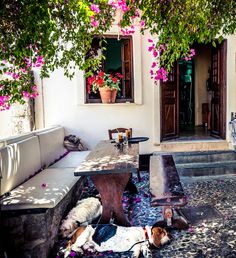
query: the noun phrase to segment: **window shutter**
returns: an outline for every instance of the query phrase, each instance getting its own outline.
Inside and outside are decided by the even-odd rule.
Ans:
[[[131,40],[128,39],[122,40],[122,46],[121,44],[122,52],[122,74],[124,77],[122,81],[122,93],[123,97],[127,99],[131,99],[133,94],[132,89],[131,82],[132,84],[131,74],[132,76],[131,68],[132,70],[131,63],[132,58],[131,60],[132,53],[131,50]]]

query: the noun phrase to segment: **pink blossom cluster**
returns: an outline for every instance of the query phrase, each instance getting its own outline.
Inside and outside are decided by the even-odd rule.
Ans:
[[[168,73],[165,69],[165,68],[162,67],[160,68],[156,71],[156,75],[154,77],[155,81],[161,80],[165,81],[164,82],[168,80]]]
[[[26,64],[26,68],[30,68],[32,67],[36,68],[35,67],[39,68],[44,64],[44,60],[42,56],[40,55],[39,54],[36,58],[36,59],[35,63],[34,61],[31,60],[33,59],[27,58],[25,60]]]
[[[9,110],[10,106],[10,104],[6,102],[10,99],[9,98],[8,96],[0,96],[0,111]]]
[[[98,27],[99,23],[94,17],[95,16],[91,16],[90,18],[90,22],[93,27]]]
[[[129,8],[126,3],[126,0],[109,0],[108,3],[110,5],[114,8],[119,9],[123,12],[125,12],[129,11]]]
[[[94,4],[91,4],[90,7],[91,10],[98,14],[100,13],[100,9],[98,5]]]
[[[195,53],[195,49],[190,49],[190,53],[188,53],[184,59],[187,61],[191,60],[194,55],[195,57],[196,51]]]
[[[141,28],[145,27],[145,21],[143,20],[140,21],[140,26]]]
[[[148,42],[151,43],[151,46],[148,47],[148,51],[151,52],[152,52],[153,57],[156,58],[158,55],[158,53],[156,49],[156,45],[154,43],[152,39],[148,39]]]
[[[22,91],[22,94],[25,99],[34,98],[35,98],[39,95],[37,91],[37,86],[35,85],[30,89],[32,89],[32,93],[31,93],[27,91]]]
[[[155,82],[159,80],[163,80],[164,82],[168,80],[168,72],[164,69],[166,68],[161,67],[158,69],[157,63],[158,62],[154,61],[151,66],[150,72],[151,78],[155,80]],[[165,50],[165,46],[164,45],[160,45],[159,49],[157,50],[155,45],[152,39],[148,39],[148,42],[152,44],[148,47],[148,51],[152,53],[152,56],[156,59],[161,52]]]
[[[135,32],[135,28],[134,25],[129,26],[131,27],[125,28],[121,28],[121,32],[123,36],[124,34],[124,36],[133,34]]]
[[[12,77],[12,79],[17,80],[21,79],[20,78],[19,74],[15,72],[14,72],[9,71],[5,72],[5,75]]]

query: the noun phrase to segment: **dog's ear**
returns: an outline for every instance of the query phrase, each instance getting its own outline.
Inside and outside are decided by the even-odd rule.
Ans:
[[[80,228],[81,224],[80,222],[76,220],[75,223],[78,228],[79,226]]]
[[[152,229],[152,233],[153,245],[159,248],[161,245],[161,239],[167,235],[167,234],[166,230],[161,228],[162,227],[153,227]]]
[[[76,240],[82,233],[86,228],[87,227],[81,226],[83,227],[79,227],[72,236],[70,242],[69,240],[70,244],[74,244]]]

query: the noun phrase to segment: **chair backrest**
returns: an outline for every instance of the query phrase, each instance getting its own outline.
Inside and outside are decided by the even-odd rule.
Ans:
[[[131,132],[131,138],[132,136],[132,128],[116,128],[114,129],[110,129],[108,130],[109,138],[110,140],[114,139],[113,134],[124,133],[125,133],[125,131],[129,129]]]

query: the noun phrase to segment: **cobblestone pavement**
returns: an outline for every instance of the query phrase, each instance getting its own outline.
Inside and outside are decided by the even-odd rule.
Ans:
[[[181,179],[184,190],[188,198],[188,203],[186,207],[191,206],[196,206],[208,204],[213,206],[223,215],[223,219],[206,222],[202,222],[194,226],[190,226],[188,230],[183,231],[172,230],[171,234],[173,238],[169,245],[164,246],[157,250],[152,250],[153,258],[168,258],[175,257],[179,258],[184,257],[189,258],[193,257],[197,258],[210,257],[221,257],[236,258],[236,198],[235,194],[236,186],[236,176],[223,175],[225,176],[185,178]],[[139,193],[133,196],[126,192],[123,198],[123,205],[126,213],[132,225],[139,226],[152,225],[159,220],[162,220],[162,208],[158,207],[150,207],[149,178],[148,173],[142,172],[142,181],[138,183],[135,177],[133,179],[138,189]],[[94,254],[82,255],[88,258],[93,257],[122,258],[131,257],[131,253],[98,253]],[[84,190],[84,197],[93,195],[97,192],[90,181],[89,184]],[[80,257],[75,254],[72,255],[75,257]]]

